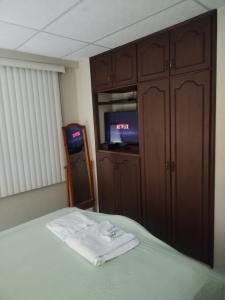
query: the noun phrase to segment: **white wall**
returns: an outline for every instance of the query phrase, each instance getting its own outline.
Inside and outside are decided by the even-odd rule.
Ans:
[[[225,7],[218,10],[218,28],[217,35],[218,33],[217,52],[217,100],[216,109],[216,150],[215,173],[215,208],[214,253],[214,259],[215,267],[225,272]]]

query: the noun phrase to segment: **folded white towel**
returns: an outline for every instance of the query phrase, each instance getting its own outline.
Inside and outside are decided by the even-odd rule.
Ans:
[[[97,266],[103,264],[103,263],[128,251],[138,245],[139,243],[133,234],[127,233],[118,228],[117,230],[120,234],[116,237],[108,241],[102,233],[109,228],[116,228],[114,225],[107,221],[102,223],[92,226],[85,230],[76,233],[66,240],[67,245],[84,257],[92,263]]]
[[[128,251],[137,246],[139,242],[133,234],[127,233],[107,221],[98,224],[79,213],[73,213],[71,214],[53,221],[47,224],[47,227],[67,244],[71,248],[84,257],[90,262],[97,266],[101,265],[106,261],[110,260]]]
[[[84,215],[78,212],[74,212],[76,213],[71,213],[50,222],[46,225],[49,230],[50,230],[61,239],[64,241],[72,235],[93,225],[97,224],[97,223],[91,220]]]

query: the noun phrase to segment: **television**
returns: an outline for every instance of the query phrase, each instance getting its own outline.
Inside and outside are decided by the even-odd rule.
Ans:
[[[105,112],[104,114],[105,132],[105,139],[106,143],[125,143],[130,145],[134,144],[132,145],[138,144],[138,122],[137,111],[117,111],[115,112]]]
[[[80,153],[78,152],[82,151],[84,142],[83,143],[83,139],[82,130],[81,129],[75,126],[73,127],[68,127],[66,130],[66,136],[67,142],[68,152],[70,155],[76,153]]]

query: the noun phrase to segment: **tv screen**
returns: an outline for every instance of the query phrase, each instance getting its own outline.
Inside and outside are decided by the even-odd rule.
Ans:
[[[118,111],[116,112],[105,112],[104,116],[105,126],[105,141],[108,143],[121,143],[134,144],[138,144],[138,124],[137,111]]]
[[[77,153],[81,151],[83,147],[83,138],[81,129],[77,127],[68,127],[66,131],[66,135],[68,150],[69,154],[72,154]]]

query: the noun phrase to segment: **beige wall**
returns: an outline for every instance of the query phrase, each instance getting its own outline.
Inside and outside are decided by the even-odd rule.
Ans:
[[[92,102],[91,82],[90,75],[89,59],[86,59],[79,62],[77,62],[76,66],[67,68],[66,73],[61,75],[61,95],[63,100],[62,105],[63,122],[65,125],[67,124],[76,122],[86,126],[87,133],[89,145],[90,153],[91,160],[93,161],[95,194],[97,199],[97,183],[96,166],[95,149],[94,128]]]
[[[9,197],[4,198],[0,198],[0,231],[11,227],[19,224],[61,208],[66,206],[67,202],[66,193],[66,187],[65,183],[58,184],[39,189],[34,190]],[[77,65],[71,62],[53,58],[49,58],[35,55],[0,49],[0,57],[38,62],[61,65]]]
[[[225,272],[225,7],[218,10],[218,32],[217,55],[217,93],[216,116],[216,151],[215,174],[215,223],[214,246],[214,257],[215,267]]]
[[[0,200],[0,231],[17,225],[46,214],[55,210],[57,210],[66,206],[66,190],[65,183],[61,183],[59,184],[53,185],[43,188],[19,194],[1,199]]]

